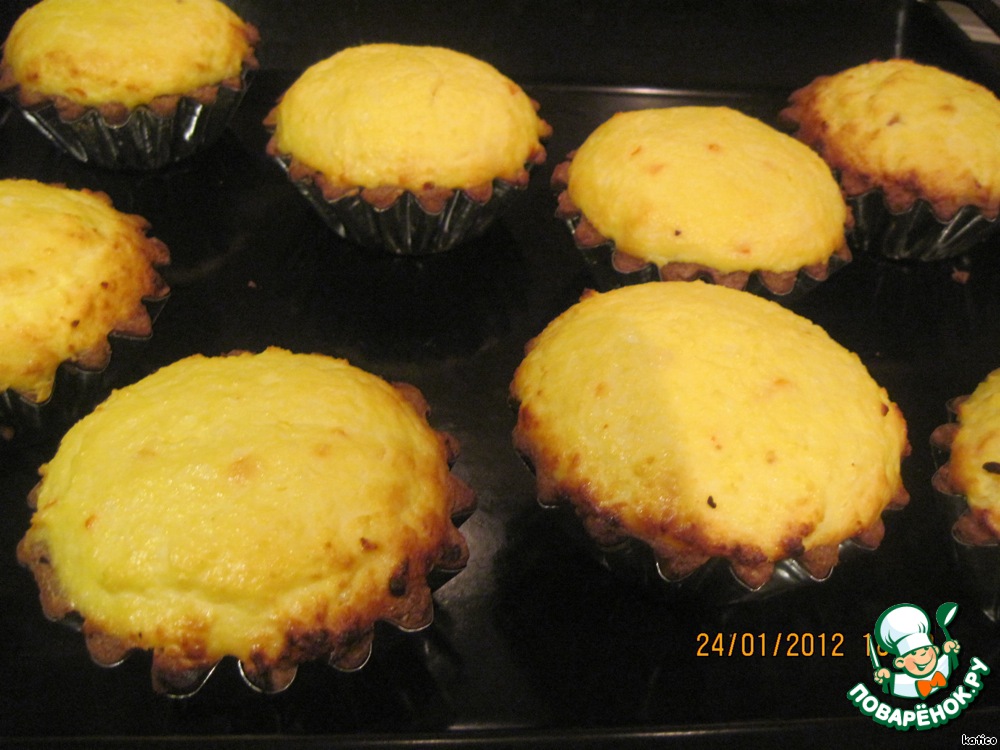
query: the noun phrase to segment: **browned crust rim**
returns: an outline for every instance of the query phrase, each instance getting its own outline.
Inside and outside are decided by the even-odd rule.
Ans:
[[[701,280],[739,290],[746,290],[752,277],[756,277],[767,291],[779,298],[792,292],[801,275],[817,282],[825,281],[833,271],[852,261],[852,255],[847,242],[846,235],[841,245],[832,252],[828,260],[806,266],[800,269],[780,272],[758,269],[747,271],[724,272],[704,264],[689,262],[669,262],[657,267],[658,277],[664,281],[686,281]],[[565,160],[554,168],[551,180],[552,189],[557,193],[556,216],[570,226],[575,245],[582,250],[608,246],[613,269],[623,275],[656,265],[649,261],[624,252],[617,248],[613,240],[603,235],[587,218],[571,198],[567,189],[569,170],[575,152],[570,152]],[[849,207],[844,230],[849,230],[854,223]]]
[[[464,568],[469,558],[468,544],[456,524],[476,508],[475,491],[449,471],[447,490],[451,521],[444,529],[442,539],[432,548],[414,550],[400,562],[386,584],[383,598],[375,603],[382,608],[356,613],[345,627],[335,632],[318,624],[288,623],[283,650],[274,658],[253,649],[248,659],[239,662],[240,672],[251,687],[266,693],[280,692],[290,685],[300,664],[322,658],[339,671],[352,671],[363,667],[371,651],[376,623],[385,621],[406,632],[418,631],[432,624],[434,610],[431,590],[427,577],[434,570],[456,572]],[[90,658],[100,665],[113,666],[122,662],[131,652],[150,649],[133,638],[108,633],[76,610],[73,602],[63,591],[45,543],[24,537],[17,546],[17,559],[36,579],[42,611],[49,620],[80,626]],[[183,698],[197,691],[220,661],[206,654],[204,644],[193,638],[186,641],[152,649],[151,681],[154,691]],[[391,384],[426,422],[430,409],[420,389],[406,383]],[[459,444],[450,434],[435,430],[450,467],[458,456]],[[41,481],[29,492],[28,505],[36,509]]]
[[[0,93],[14,99],[23,110],[33,110],[52,105],[56,111],[61,121],[65,123],[77,120],[90,110],[96,111],[108,126],[119,126],[125,123],[134,109],[120,102],[108,102],[93,106],[81,104],[61,95],[49,95],[30,89],[18,80],[4,57],[0,62]],[[241,73],[214,84],[202,86],[192,91],[179,94],[157,96],[147,103],[139,106],[149,110],[162,119],[174,117],[181,99],[191,100],[202,105],[214,104],[222,87],[236,92],[245,89],[247,74],[260,68],[254,49],[260,40],[259,30],[252,24],[244,23],[243,32],[250,47],[242,62]]]
[[[548,474],[544,452],[537,451],[521,432],[521,424],[532,421],[531,412],[515,401],[512,405],[518,410],[518,421],[513,434],[514,447],[535,474],[538,503],[544,507],[571,506],[588,534],[600,548],[612,548],[632,539],[650,548],[654,554],[661,577],[669,582],[681,580],[715,558],[727,561],[735,577],[751,590],[757,590],[770,580],[778,563],[791,559],[803,567],[813,579],[822,580],[828,577],[839,560],[841,545],[825,545],[806,549],[804,539],[814,530],[807,524],[783,541],[783,555],[772,559],[762,550],[751,545],[735,545],[721,544],[706,537],[697,529],[672,523],[651,523],[660,539],[668,538],[668,542],[657,543],[627,529],[617,515],[600,507],[586,485],[573,487],[559,484]],[[843,540],[871,550],[879,546],[886,532],[881,513],[870,526],[859,530]],[[908,504],[910,495],[901,482],[895,494],[883,510],[899,510]],[[908,456],[911,448],[907,441],[900,458]]]
[[[311,183],[317,187],[326,201],[330,203],[357,196],[376,210],[387,210],[405,195],[412,195],[423,211],[432,215],[441,213],[455,194],[461,190],[470,201],[483,205],[492,198],[495,183],[504,184],[517,189],[524,189],[529,185],[531,168],[543,165],[547,158],[546,148],[541,143],[531,151],[524,166],[511,176],[499,176],[488,182],[463,188],[448,188],[426,183],[417,190],[405,189],[395,185],[385,185],[370,187],[339,182],[330,178],[318,170],[306,164],[293,155],[279,150],[275,133],[277,104],[263,120],[264,126],[271,134],[265,149],[268,155],[284,164],[290,179],[294,182]],[[552,127],[540,118],[543,131],[539,137],[542,142],[552,134]],[[535,111],[539,111],[539,103],[532,99],[531,103]]]
[[[932,486],[940,494],[964,502],[965,506],[952,528],[952,536],[961,544],[972,547],[994,546],[1000,543],[1000,527],[986,511],[969,507],[965,489],[954,476],[949,456],[948,460],[939,466],[932,477]],[[961,421],[957,418],[959,406],[970,396],[964,395],[950,401],[948,407],[951,414],[955,415],[955,420],[938,426],[932,432],[930,438],[931,446],[941,452],[949,452],[956,436],[960,429]],[[1000,466],[986,469],[1000,473]]]
[[[893,214],[908,212],[919,200],[928,203],[937,219],[944,223],[950,221],[963,207],[970,206],[981,211],[986,218],[992,221],[1000,214],[1000,202],[991,202],[985,189],[981,190],[981,199],[967,202],[927,185],[913,172],[892,177],[883,177],[865,170],[828,136],[830,124],[819,115],[814,106],[820,90],[834,75],[823,75],[789,95],[788,104],[779,114],[779,119],[793,130],[792,135],[815,150],[827,163],[838,177],[845,198],[855,198],[874,189],[882,191],[888,208]]]
[[[134,228],[143,238],[137,249],[148,263],[142,283],[143,291],[131,309],[112,325],[105,337],[90,347],[80,350],[63,363],[86,372],[100,372],[109,365],[112,354],[111,338],[123,338],[142,339],[149,338],[153,332],[153,316],[150,309],[166,300],[170,293],[170,289],[160,272],[170,264],[170,251],[163,241],[147,235],[151,228],[150,222],[140,215],[118,212],[120,218]],[[38,402],[32,393],[11,389],[12,393],[24,403],[42,404],[47,402]],[[112,200],[105,192],[81,188],[80,192],[96,197],[113,208]],[[60,183],[52,183],[58,187],[66,187]]]

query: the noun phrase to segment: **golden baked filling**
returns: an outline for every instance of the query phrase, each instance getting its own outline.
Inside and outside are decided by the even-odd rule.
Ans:
[[[571,502],[597,540],[608,545],[630,536],[650,545],[669,577],[680,577],[714,557],[727,558],[737,576],[753,587],[769,579],[775,562],[795,557],[819,578],[830,572],[841,542],[854,538],[875,547],[885,531],[879,514],[891,504],[900,505],[908,499],[900,477],[900,460],[908,450],[904,417],[856,356],[832,340],[820,327],[774,303],[750,294],[699,282],[664,282],[626,287],[603,294],[590,293],[552,322],[529,345],[511,385],[511,397],[520,405],[513,443],[535,469],[539,499],[545,504]]]
[[[101,662],[115,662],[131,649],[153,650],[154,683],[170,685],[186,673],[209,669],[224,656],[237,657],[252,680],[272,688],[286,685],[299,662],[329,655],[333,662],[355,666],[358,643],[369,643],[375,621],[385,619],[411,629],[429,624],[432,607],[426,576],[433,566],[453,570],[464,566],[468,551],[450,516],[469,507],[472,492],[449,472],[455,445],[427,424],[427,405],[414,387],[392,385],[342,360],[273,349],[213,358],[196,355],[165,367],[133,385],[120,390],[68,431],[53,459],[43,466],[32,498],[37,510],[17,553],[38,579],[44,611],[52,619],[78,614],[92,654]]]
[[[526,165],[545,159],[540,139],[549,135],[550,127],[536,115],[537,106],[518,86],[487,63],[456,51],[436,47],[389,44],[369,44],[346,49],[308,68],[286,92],[265,122],[275,131],[267,149],[274,155],[286,155],[291,161],[293,177],[311,173],[331,198],[345,191],[388,187],[419,193],[431,187],[441,189],[472,189],[490,185],[496,179],[514,183],[527,182]]]
[[[783,117],[798,126],[797,137],[815,148],[839,174],[848,196],[860,195],[871,188],[882,188],[893,211],[904,211],[920,198],[929,202],[939,218],[949,219],[964,205],[973,205],[994,218],[1000,209],[1000,100],[987,88],[940,69],[903,59],[870,62],[829,76],[822,76],[792,94]]]
[[[27,180],[0,180],[0,341],[0,390],[12,389],[32,401],[45,401],[50,395],[59,364],[70,361],[85,369],[101,369],[110,357],[109,333],[147,337],[151,332],[151,321],[143,299],[165,296],[167,288],[154,267],[169,262],[168,249],[159,241],[147,236],[148,223],[142,218],[115,210],[106,194],[72,189]]]
[[[252,49],[258,40],[257,31],[217,0],[43,0],[19,16],[5,42],[0,89],[20,86],[19,97],[25,103],[58,96],[83,107],[117,103],[129,109],[152,102],[157,97],[183,95],[228,81],[238,81],[244,65],[256,66]]]
[[[932,443],[951,452],[947,461],[934,476],[934,485],[946,493],[965,496],[968,509],[956,523],[953,530],[957,538],[966,543],[976,545],[996,544],[1000,539],[1000,369],[991,373],[979,384],[971,395],[956,400],[955,408],[957,420],[939,428],[932,434]]]
[[[560,210],[565,215],[580,214],[601,239],[614,241],[617,252],[663,267],[672,264],[696,264],[725,273],[758,271],[793,272],[808,266],[825,266],[834,254],[846,252],[845,226],[851,219],[830,168],[809,148],[758,120],[728,108],[692,106],[619,112],[589,135],[557,178],[566,180]]]

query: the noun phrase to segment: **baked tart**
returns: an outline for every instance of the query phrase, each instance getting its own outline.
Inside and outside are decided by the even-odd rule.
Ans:
[[[987,375],[970,394],[954,398],[946,405],[951,420],[932,431],[931,444],[936,456],[943,459],[932,478],[932,486],[946,500],[951,522],[952,550],[957,560],[963,588],[993,622],[1000,620],[1000,369]]]
[[[192,155],[218,139],[242,100],[257,62],[254,49],[260,39],[256,27],[242,20],[219,0],[144,0],[42,0],[19,16],[4,44],[0,70],[0,90],[50,141],[80,161],[112,169],[154,169]]]
[[[904,418],[885,390],[875,383],[857,356],[833,341],[822,329],[771,300],[718,285],[675,281],[627,286],[604,293],[589,292],[530,342],[509,390],[519,410],[512,443],[535,471],[538,498],[543,505],[569,505],[597,544],[607,549],[634,539],[653,552],[662,579],[679,582],[710,563],[724,562],[747,591],[763,589],[779,567],[791,564],[804,568],[812,580],[825,580],[839,560],[841,546],[850,541],[876,548],[884,536],[883,510],[904,505],[909,498],[900,477],[901,458],[909,452]]]
[[[552,133],[549,125],[537,115],[538,106],[521,88],[486,62],[448,48],[387,44],[352,46],[308,68],[282,96],[264,122],[272,134],[266,149],[314,208],[337,233],[355,243],[400,254],[421,254],[446,250],[483,232],[504,208],[528,184],[530,170],[547,158],[541,141]]]
[[[145,218],[117,211],[106,194],[26,180],[0,180],[0,278],[3,290],[0,302],[0,428],[8,437],[24,430],[33,433],[63,421],[90,409],[115,382],[104,382],[111,362],[113,346],[127,340],[145,340],[151,335],[153,319],[170,291],[159,272],[169,261],[169,251],[162,242],[148,235],[149,225]]]
[[[267,693],[287,688],[301,663],[322,658],[339,669],[360,669],[370,653],[376,622],[387,621],[408,632],[429,626],[434,613],[428,573],[462,569],[469,550],[453,519],[471,511],[475,496],[450,470],[458,448],[455,441],[428,425],[426,403],[416,388],[387,382],[340,359],[271,348],[257,354],[242,352],[222,357],[190,356],[118,391],[68,431],[30,496],[35,515],[18,548],[18,559],[33,572],[47,617],[79,623],[91,655],[100,664],[116,664],[132,651],[151,651],[153,688],[172,695],[191,695],[223,659],[235,659],[249,685]]]
[[[936,261],[960,255],[980,245],[996,231],[1000,191],[1000,102],[991,90],[939,68],[905,59],[876,60],[830,75],[821,76],[793,93],[781,117],[795,128],[795,136],[816,150],[831,165],[854,212],[855,222],[850,238],[853,249],[899,260]]]
[[[953,528],[953,534],[958,541],[969,546],[1000,545],[1000,369],[988,375],[970,395],[958,397],[950,402],[949,409],[954,416],[953,420],[937,428],[932,434],[932,445],[948,454],[947,461],[936,471],[933,481],[939,491],[964,498],[965,507]]]
[[[567,222],[576,244],[593,270],[597,287],[604,290],[626,284],[659,280],[702,280],[785,299],[792,293],[809,289],[851,260],[845,233],[852,219],[829,168],[806,147],[764,123],[727,107],[692,106],[619,112],[598,127],[553,171],[552,184],[558,195],[557,216]]]

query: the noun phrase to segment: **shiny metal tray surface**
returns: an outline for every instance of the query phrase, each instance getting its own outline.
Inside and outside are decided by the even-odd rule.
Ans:
[[[514,416],[506,391],[525,344],[589,285],[587,271],[555,209],[550,169],[597,125],[617,110],[692,103],[729,105],[772,123],[790,91],[817,76],[874,58],[902,55],[937,64],[998,89],[998,70],[932,3],[862,0],[588,3],[270,3],[245,0],[233,6],[262,29],[262,66],[230,131],[210,151],[174,167],[149,174],[118,174],[84,166],[57,152],[11,109],[0,109],[0,177],[25,177],[106,191],[119,209],[144,215],[172,252],[171,296],[128,378],[137,378],[185,355],[277,346],[337,355],[380,375],[418,385],[431,403],[433,424],[456,435],[463,448],[455,470],[478,491],[479,509],[462,527],[472,552],[468,568],[437,591],[435,623],[420,634],[378,630],[372,661],[358,673],[342,674],[322,664],[307,664],[287,692],[271,697],[251,693],[224,664],[194,698],[177,702],[151,692],[148,659],[140,655],[111,670],[91,664],[79,634],[43,620],[33,579],[13,557],[30,515],[24,500],[53,444],[0,451],[0,746],[400,746],[563,747],[835,745],[959,746],[963,735],[1000,735],[1000,670],[990,677],[973,706],[946,727],[901,733],[875,725],[846,699],[852,685],[872,680],[865,639],[882,610],[911,600],[931,612],[942,601],[960,604],[951,632],[967,655],[1000,669],[1000,626],[986,616],[973,586],[962,576],[949,535],[950,510],[929,485],[936,464],[927,438],[947,417],[946,400],[968,392],[1000,362],[1000,243],[994,242],[954,261],[915,265],[859,258],[794,306],[861,358],[907,416],[913,450],[903,468],[912,503],[889,517],[887,538],[876,552],[838,567],[829,581],[765,600],[720,607],[675,600],[658,588],[605,569],[556,516],[537,507],[531,475],[510,446]],[[302,68],[348,44],[380,40],[449,45],[488,60],[527,88],[554,129],[547,162],[507,216],[480,239],[444,254],[417,259],[389,257],[352,247],[332,234],[264,153],[262,118]],[[25,1],[0,10],[3,35]]]

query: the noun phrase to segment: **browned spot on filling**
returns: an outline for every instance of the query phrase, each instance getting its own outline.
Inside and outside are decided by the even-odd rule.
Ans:
[[[158,454],[154,446],[150,444],[146,443],[139,448],[136,453],[137,456],[143,458],[155,458]]]
[[[255,459],[251,456],[243,456],[229,464],[228,473],[229,478],[236,482],[243,483],[248,481],[259,471],[259,466]]]
[[[713,509],[717,507],[717,505],[712,495],[707,498],[707,503],[709,507],[713,508]]]
[[[1000,474],[1000,462],[990,461],[983,464],[982,468],[986,471],[993,474]]]

